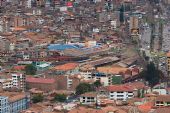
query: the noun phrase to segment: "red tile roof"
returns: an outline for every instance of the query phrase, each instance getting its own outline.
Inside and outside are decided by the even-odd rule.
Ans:
[[[158,95],[156,99],[156,101],[160,101],[169,102],[170,100],[170,95]]]
[[[170,107],[166,107],[164,108],[160,108],[156,109],[154,113],[170,113]]]
[[[152,109],[153,105],[153,103],[151,102],[149,102],[138,106],[138,109],[143,113],[147,113]]]
[[[13,69],[15,70],[19,70],[17,71],[21,70],[24,70],[25,68],[25,66],[21,66],[23,65],[19,66],[14,66]]]
[[[133,91],[133,88],[129,86],[123,85],[110,85],[112,86],[108,86],[105,88],[109,91]]]
[[[81,97],[96,97],[97,95],[97,93],[93,92],[88,92],[83,94],[82,93]]]
[[[134,89],[141,89],[145,88],[145,84],[142,82],[139,81],[131,83],[126,83],[125,85],[130,87]]]
[[[123,73],[125,73],[128,69],[129,68],[117,67],[113,66],[115,67],[99,67],[98,66],[97,71],[104,73],[107,73],[118,74],[122,72]]]
[[[78,68],[78,63],[67,63],[65,64],[56,66],[52,69],[57,70],[61,70],[65,71],[75,69],[77,66]]]
[[[38,83],[47,84],[51,84],[55,82],[55,79],[51,79],[47,78],[49,79],[45,78],[37,78],[31,77],[27,77],[26,80],[26,82],[33,83]]]
[[[170,52],[169,52],[165,55],[168,57],[170,57]]]

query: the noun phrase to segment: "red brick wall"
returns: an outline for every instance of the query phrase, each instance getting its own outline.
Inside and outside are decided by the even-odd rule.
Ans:
[[[38,89],[46,92],[51,91],[56,89],[56,85],[54,84],[49,84],[35,83],[31,83],[27,82],[26,84],[28,89],[35,88],[37,88]]]

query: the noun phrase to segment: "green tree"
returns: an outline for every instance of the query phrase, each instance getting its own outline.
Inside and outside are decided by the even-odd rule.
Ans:
[[[153,62],[152,62],[147,65],[147,69],[144,73],[144,77],[146,81],[148,81],[150,86],[152,87],[157,84],[158,84],[160,79],[160,75],[161,73],[160,72],[155,66]]]
[[[38,95],[34,95],[32,99],[32,102],[35,103],[42,102],[44,97],[43,96],[42,94],[36,94]]]
[[[101,82],[98,80],[93,83],[94,87],[98,87],[102,86]]]
[[[32,64],[28,64],[30,65],[26,65],[25,69],[25,73],[28,75],[35,75],[37,70],[35,66]]]
[[[64,94],[56,94],[54,98],[54,101],[62,102],[66,101],[66,95]]]
[[[94,89],[93,85],[86,83],[80,83],[76,88],[76,94],[78,95],[82,94],[86,92],[90,92],[95,90]]]
[[[140,98],[144,98],[144,89],[138,89],[138,93],[137,97]]]
[[[142,89],[142,93],[141,98],[144,98],[144,93],[145,93],[144,89]]]
[[[141,97],[141,93],[139,89],[137,91],[137,97],[140,98]]]
[[[119,14],[120,18],[120,22],[123,23],[124,21],[124,5],[121,5],[120,12],[120,16]]]
[[[122,82],[122,76],[112,76],[112,84],[121,84]]]

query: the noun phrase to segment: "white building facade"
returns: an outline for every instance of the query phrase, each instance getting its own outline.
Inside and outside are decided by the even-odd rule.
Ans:
[[[0,79],[0,83],[3,89],[12,88],[13,87],[12,80],[13,79]]]
[[[125,101],[133,97],[134,97],[134,96],[133,92],[129,91],[131,92],[125,91],[120,91],[122,92],[116,91],[113,91],[109,92],[109,98],[113,100],[121,100]]]
[[[97,100],[97,94],[94,92],[87,92],[89,93],[82,94],[80,97],[80,103],[81,103],[86,105],[95,104]]]
[[[108,95],[108,97],[112,100],[120,100],[125,101],[129,99],[134,97],[134,91],[132,87],[124,85],[111,85],[106,87],[106,91]]]
[[[25,79],[26,79],[24,74],[18,73],[13,73],[12,75],[11,73],[12,79],[13,88],[14,87],[21,89],[23,89],[24,90],[26,86],[26,84]]]

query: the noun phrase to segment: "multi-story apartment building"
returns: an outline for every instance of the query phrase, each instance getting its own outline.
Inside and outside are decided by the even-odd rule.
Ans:
[[[36,5],[39,6],[44,6],[45,4],[45,0],[34,0],[36,1]]]
[[[92,78],[94,79],[92,80],[99,81],[103,84],[103,86],[107,86],[112,85],[112,78],[111,74],[97,73],[93,73]]]
[[[0,84],[3,89],[12,88],[13,87],[12,80],[13,79],[0,79]]]
[[[107,90],[109,94],[109,98],[115,100],[121,100],[126,101],[126,100],[131,98],[134,97],[133,90],[131,87],[123,85],[111,85],[113,86],[109,86],[108,85]]]
[[[8,97],[4,96],[0,96],[0,113],[8,113],[9,112],[9,108]]]
[[[2,89],[15,88],[23,90],[25,90],[26,86],[26,81],[25,83],[26,80],[24,79],[26,79],[24,74],[18,73],[14,73],[10,74],[10,76],[6,76],[2,75],[4,77],[0,78],[0,86]]]
[[[76,87],[80,84],[81,76],[77,75],[67,75],[67,90],[74,91],[75,91]]]
[[[168,95],[158,95],[160,96],[156,97],[155,102],[155,107],[165,107],[170,106],[170,96]]]
[[[86,80],[90,80],[99,81],[105,86],[111,85],[112,83],[112,75],[110,74],[106,74],[98,72],[95,72],[95,68],[93,66],[88,65],[80,67],[80,75]]]
[[[27,0],[26,4],[27,8],[32,8],[32,0]]]
[[[131,16],[130,19],[130,27],[129,25],[130,29],[131,35],[138,35],[139,33],[139,22],[137,21],[139,21],[137,16]]]
[[[14,19],[14,27],[19,27],[28,25],[27,24],[27,19],[29,18],[21,16],[20,16],[16,16],[12,19]]]
[[[165,3],[169,5],[170,4],[170,0],[164,0],[164,4]]]
[[[98,92],[99,96],[103,96],[107,97],[112,100],[120,100],[125,101],[129,99],[134,97],[134,89],[132,87],[124,85],[109,85],[111,86],[107,86],[103,88],[99,89],[99,94]]]
[[[81,66],[79,72],[80,70],[80,75],[86,80],[88,80],[92,79],[92,75],[95,70],[95,69],[93,66],[89,65],[83,65],[85,66]]]
[[[0,95],[1,95],[0,98],[0,113],[18,113],[23,110],[27,109],[29,105],[29,98],[25,93],[17,92],[1,92]]]
[[[166,61],[167,65],[167,71],[169,76],[170,72],[170,52],[168,52],[166,56],[167,58],[167,63]]]
[[[4,37],[0,36],[0,50],[3,51],[8,51],[9,49],[9,44],[10,44],[9,40]]]
[[[15,87],[19,89],[25,90],[26,86],[26,78],[24,74],[18,73],[14,73],[10,75],[12,76],[12,81],[13,87]]]
[[[94,92],[87,92],[89,93],[82,94],[80,97],[80,102],[83,104],[89,105],[90,104],[95,104],[97,99],[97,94]]]

